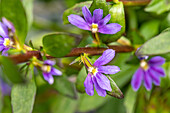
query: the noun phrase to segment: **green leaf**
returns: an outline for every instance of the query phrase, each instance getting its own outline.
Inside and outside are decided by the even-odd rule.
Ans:
[[[92,96],[90,96],[86,94],[82,94],[80,95],[80,99],[78,105],[79,105],[78,110],[80,112],[86,112],[91,111],[99,107],[104,104],[107,100],[107,97],[103,97],[99,96],[98,95],[96,91],[94,91],[94,95]]]
[[[43,39],[43,45],[44,49],[46,52],[48,54],[54,57],[62,57],[68,54],[74,46],[75,45],[75,41],[74,37],[70,34],[66,33],[55,33],[53,34],[49,34],[44,36]]]
[[[167,28],[167,30],[162,32],[162,33],[155,37],[149,40],[143,44],[137,53],[139,55],[155,55],[164,54],[170,52],[170,42],[169,38],[170,34],[170,32]]]
[[[124,104],[126,108],[126,112],[129,113],[134,113],[136,100],[137,96],[137,92],[133,91],[132,87],[130,86],[132,85],[130,85],[125,95]]]
[[[33,18],[33,0],[22,0],[23,5],[25,9],[28,23],[28,28],[29,30],[32,24]]]
[[[30,113],[32,112],[35,98],[36,90],[36,86],[34,81],[29,82],[31,83],[23,84],[17,84],[12,87],[11,98],[12,105],[13,109],[13,113]]]
[[[107,94],[114,97],[121,99],[125,97],[124,96],[123,94],[114,81],[108,74],[107,76],[110,81],[111,86],[112,90],[111,92],[107,91]]]
[[[161,23],[160,28],[161,31],[169,27],[170,27],[170,11],[165,18]]]
[[[116,4],[112,4],[114,5],[110,8],[109,13],[111,15],[111,19],[110,19],[109,23],[117,23],[121,25],[122,27],[120,31],[115,34],[109,35],[103,34],[99,34],[100,40],[102,40],[102,42],[107,43],[109,43],[115,41],[119,38],[121,37],[121,36],[125,31],[125,17],[123,4],[124,3],[120,2]]]
[[[6,17],[7,19],[13,23],[16,30],[16,33],[18,37],[20,43],[23,44],[24,44],[27,33],[28,26],[27,24],[27,20],[25,11],[21,2],[21,0],[1,0],[0,6],[1,10],[1,15],[2,17]]]
[[[158,20],[150,20],[152,21],[148,21],[142,24],[139,30],[141,34],[144,38],[146,40],[148,40],[159,33],[159,29],[160,21]]]
[[[165,70],[166,76],[162,78],[161,79],[161,88],[164,90],[168,90],[166,89],[170,88],[170,62],[166,62],[163,66],[164,70]]]
[[[4,56],[0,56],[0,62],[2,65],[2,69],[4,73],[12,83],[16,83],[23,82],[24,81],[18,70],[18,67],[12,62],[14,61],[12,61],[8,58]]]
[[[60,93],[66,96],[68,96],[75,99],[77,98],[77,92],[76,92],[74,84],[69,81],[68,80],[66,77],[62,76],[59,76],[54,78],[55,80],[53,85],[51,86],[55,89]]]
[[[86,69],[84,65],[78,74],[76,84],[76,88],[79,92],[84,93],[85,93],[85,91],[84,82],[87,76]]]
[[[56,99],[57,98],[53,103],[52,106],[52,112],[50,113],[75,113],[76,107],[77,109],[77,101],[67,97],[61,95],[57,95]]]
[[[87,6],[87,8],[89,8],[92,2],[93,1],[85,1],[87,2],[83,2],[75,4],[74,6],[64,11],[63,16],[63,23],[65,24],[69,24],[68,17],[69,15],[74,14],[82,16],[82,8],[83,6]]]
[[[158,15],[163,13],[167,11],[170,11],[170,4],[169,0],[152,0],[149,5],[145,8],[145,11],[154,13],[158,14]]]

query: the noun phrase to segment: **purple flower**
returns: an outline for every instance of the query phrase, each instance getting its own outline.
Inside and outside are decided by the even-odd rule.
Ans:
[[[113,59],[115,55],[115,51],[111,49],[107,49],[102,55],[102,56],[97,59],[93,65],[92,65],[86,57],[82,56],[81,57],[82,60],[84,64],[88,71],[88,74],[84,82],[85,90],[88,95],[92,96],[94,93],[94,86],[99,96],[101,96],[105,97],[106,95],[106,90],[108,91],[112,91],[112,90],[109,79],[104,75],[101,73],[108,74],[114,74],[120,71],[119,67],[115,66],[102,66],[108,63]]]
[[[43,76],[46,81],[48,81],[49,84],[53,84],[54,83],[54,79],[52,75],[58,76],[63,74],[62,73],[62,72],[53,67],[54,64],[55,66],[55,62],[50,60],[46,60],[41,68],[43,72]]]
[[[113,23],[107,24],[109,21],[111,17],[111,15],[109,14],[105,17],[103,19],[103,10],[101,9],[95,9],[93,12],[93,17],[92,15],[88,8],[85,5],[82,9],[82,14],[83,12],[84,20],[81,16],[72,14],[68,16],[68,19],[70,23],[76,26],[81,29],[92,31],[92,33],[96,33],[99,32],[103,34],[114,34],[121,30],[121,25],[117,24],[118,23]]]
[[[140,65],[140,66],[133,76],[131,83],[132,87],[133,87],[134,91],[137,91],[141,85],[143,80],[144,84],[144,85],[147,90],[151,90],[152,88],[152,82],[157,86],[161,85],[160,84],[160,77],[164,77],[165,75],[165,73],[162,67],[159,67],[165,63],[165,59],[159,56],[157,56],[152,58],[147,62],[143,59],[141,60]]]
[[[3,78],[0,78],[0,85],[1,91],[3,96],[8,95],[10,95],[11,91],[11,87],[5,82],[1,79]]]
[[[2,55],[6,56],[9,55],[5,52],[7,51],[11,48],[12,48],[14,43],[10,38],[9,34],[11,33],[9,32],[14,33],[15,31],[13,24],[4,18],[2,18],[2,22],[0,22],[0,51],[2,51]]]

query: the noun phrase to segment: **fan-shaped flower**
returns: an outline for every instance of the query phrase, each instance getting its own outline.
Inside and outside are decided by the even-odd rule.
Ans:
[[[92,96],[94,93],[94,88],[95,87],[96,90],[99,96],[101,96],[105,97],[106,95],[106,90],[108,91],[112,91],[112,90],[109,79],[104,75],[101,73],[108,74],[114,74],[120,71],[119,67],[115,66],[102,66],[108,63],[113,59],[115,55],[115,51],[111,49],[107,49],[102,55],[102,56],[97,59],[93,65],[90,62],[86,57],[82,56],[81,55],[81,59],[88,71],[88,74],[84,82],[85,90],[88,95]],[[94,86],[93,88],[93,84]]]
[[[157,86],[161,85],[160,84],[160,77],[164,77],[165,75],[165,73],[162,67],[159,67],[165,63],[165,59],[163,57],[157,56],[152,58],[147,62],[143,59],[141,60],[140,65],[140,66],[133,76],[131,83],[134,90],[135,91],[137,91],[141,85],[143,80],[144,84],[144,85],[147,90],[151,90],[152,88],[152,82]]]
[[[92,15],[88,8],[85,5],[82,9],[82,14],[83,12],[84,20],[81,16],[73,14],[69,15],[68,18],[69,22],[74,25],[81,29],[92,31],[92,33],[96,33],[98,32],[104,34],[114,34],[120,31],[121,29],[121,25],[117,24],[118,23],[113,23],[107,24],[109,21],[111,17],[111,15],[109,14],[105,17],[103,19],[103,10],[101,9],[95,9],[93,12],[93,17]]]

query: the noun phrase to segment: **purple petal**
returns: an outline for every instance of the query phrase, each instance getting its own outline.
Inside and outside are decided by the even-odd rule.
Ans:
[[[82,12],[87,23],[91,25],[92,23],[92,17],[91,13],[87,7],[85,5],[82,9]]]
[[[5,82],[0,78],[0,87],[2,88],[0,88],[3,95],[10,95],[11,91],[11,87]]]
[[[88,74],[84,82],[84,85],[86,93],[91,96],[94,95],[94,89],[91,75],[89,74]]]
[[[53,75],[58,75],[56,76],[61,75],[62,75],[62,72],[58,70],[57,69],[52,67],[51,70],[50,74],[51,73]]]
[[[15,29],[12,23],[5,18],[3,16],[2,21],[4,24],[5,25],[10,29],[13,31],[11,32],[15,32]]]
[[[103,56],[101,56],[95,61],[94,66],[97,66],[95,67],[99,66],[104,65],[108,63],[113,59],[115,55],[115,51],[111,49],[108,49],[104,51],[102,55]]]
[[[153,83],[158,86],[160,85],[160,76],[155,73],[152,69],[149,69],[148,72],[150,76],[153,80]]]
[[[0,44],[3,44],[4,42],[4,38],[0,37]]]
[[[55,61],[50,60],[46,60],[45,59],[44,64],[51,65],[51,66],[55,65]]]
[[[152,80],[147,70],[145,73],[144,71],[144,85],[147,90],[151,90],[152,88]]]
[[[98,69],[99,72],[106,74],[114,74],[120,71],[120,68],[117,66],[99,66]]]
[[[105,34],[114,34],[120,31],[122,26],[116,23],[112,23],[110,24],[104,25],[103,27],[99,28],[99,31],[98,32]]]
[[[98,24],[99,28],[100,28],[107,24],[109,21],[111,17],[111,15],[109,13],[108,15],[103,18],[103,19],[98,22]]]
[[[1,51],[5,48],[2,44],[2,47],[0,44],[0,51]]]
[[[43,76],[46,81],[50,84],[53,84],[54,83],[54,79],[52,75],[49,73],[43,73]]]
[[[81,17],[77,15],[72,14],[68,16],[68,19],[71,24],[76,26],[81,29],[88,30],[90,30],[90,26],[88,26],[88,22],[87,24],[84,19]]]
[[[100,88],[104,89],[108,91],[112,91],[112,89],[110,85],[110,80],[104,75],[98,72],[96,75],[97,76],[93,76],[95,77],[97,82],[100,87]]]
[[[96,80],[95,76],[93,76],[92,79],[93,82],[96,90],[99,96],[105,97],[106,95],[106,90],[102,89],[98,84]]]
[[[143,68],[138,68],[138,69],[135,73],[132,78],[131,84],[135,92],[136,91],[137,91],[141,85],[143,79],[143,75],[144,73],[142,69]]]
[[[8,52],[9,48],[4,48],[3,52],[2,50],[2,55],[4,56],[8,56],[7,50]]]
[[[103,10],[101,9],[95,9],[93,12],[93,23],[98,23],[103,17]]]
[[[165,63],[165,59],[163,57],[157,56],[152,58],[151,58],[148,63],[150,64],[148,65],[153,65],[158,66],[163,65]]]
[[[164,69],[161,67],[153,66],[149,67],[159,76],[164,77],[165,75]]]
[[[0,35],[3,37],[8,37],[8,29],[1,21],[0,23]]]

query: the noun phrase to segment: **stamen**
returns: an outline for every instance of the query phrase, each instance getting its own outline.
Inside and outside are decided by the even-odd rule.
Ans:
[[[95,76],[98,71],[97,68],[91,67],[89,67],[88,70],[88,72],[93,73],[91,74]]]
[[[9,38],[5,38],[4,41],[3,45],[7,47],[12,47],[13,45],[13,40],[12,42]]]
[[[145,60],[141,60],[140,64],[141,68],[145,70],[145,71],[148,70],[149,66],[147,62]]]
[[[49,65],[43,65],[41,68],[43,72],[45,72],[49,73],[51,70],[51,66]]]
[[[98,30],[98,24],[96,24],[92,23],[91,29],[92,33],[96,33]]]

